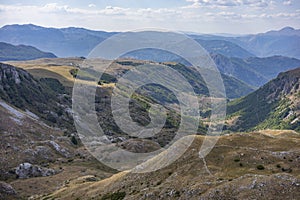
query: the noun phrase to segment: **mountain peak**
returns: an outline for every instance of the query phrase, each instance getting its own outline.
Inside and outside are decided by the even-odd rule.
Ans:
[[[44,27],[39,26],[32,24],[14,24],[10,25],[6,25],[1,28],[7,30],[12,30],[16,29],[21,30],[37,30],[44,29]]]
[[[294,31],[296,30],[292,27],[291,27],[288,26],[283,28],[279,31]]]
[[[285,27],[277,31],[278,30],[274,31],[276,30],[266,32],[267,35],[276,36],[285,36],[300,35],[300,30],[295,29],[292,27],[286,26],[288,27]]]

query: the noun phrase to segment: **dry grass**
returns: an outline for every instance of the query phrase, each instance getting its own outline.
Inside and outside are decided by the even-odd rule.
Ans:
[[[198,157],[198,151],[203,141],[204,136],[197,136],[195,141],[186,153],[174,163],[167,167],[157,171],[143,174],[125,173],[120,173],[108,179],[94,183],[76,184],[62,188],[48,197],[67,199],[71,199],[75,197],[82,199],[99,198],[104,195],[120,191],[125,191],[128,199],[147,199],[144,195],[152,195],[153,199],[167,199],[180,194],[181,199],[198,199],[200,195],[220,187],[230,183],[230,188],[237,188],[237,192],[231,194],[241,197],[252,190],[245,188],[239,192],[240,184],[250,188],[251,183],[255,180],[257,175],[260,175],[259,181],[271,184],[268,177],[279,177],[280,181],[286,182],[286,185],[291,184],[290,180],[286,179],[283,173],[287,173],[286,169],[292,169],[292,171],[288,171],[290,179],[294,179],[300,174],[299,164],[300,138],[298,134],[291,131],[274,131],[272,137],[268,136],[272,131],[269,130],[265,133],[238,134],[222,136],[215,147],[205,159],[205,162]],[[264,198],[272,198],[276,197],[276,190],[272,193]],[[256,169],[258,165],[263,165],[265,169],[261,170]],[[285,191],[285,188],[278,183],[278,187]],[[290,187],[291,192],[295,192],[295,188]],[[267,191],[264,191],[263,195],[267,195]],[[266,185],[266,188],[271,187],[271,185]]]

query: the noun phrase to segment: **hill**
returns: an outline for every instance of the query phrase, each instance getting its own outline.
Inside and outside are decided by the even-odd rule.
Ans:
[[[36,48],[31,46],[21,45],[15,46],[7,43],[1,42],[0,43],[0,61],[17,60],[32,60],[42,58],[54,58],[56,57],[54,54],[50,53],[43,52]]]
[[[256,129],[290,129],[299,131],[300,123],[299,119],[300,115],[300,105],[299,98],[300,92],[299,88],[300,82],[300,68],[298,68],[284,73],[280,73],[277,78],[271,81],[256,91],[240,99],[230,102],[228,106],[229,123],[228,128],[229,130],[238,131],[244,131]]]
[[[45,199],[68,199],[74,197],[82,199],[183,199],[257,199],[261,198],[266,199],[296,199],[300,195],[297,184],[299,181],[299,169],[297,166],[299,159],[297,156],[299,152],[299,134],[291,131],[284,131],[280,132],[265,132],[245,134],[239,134],[223,136],[219,139],[215,147],[208,155],[205,159],[200,159],[198,153],[204,138],[203,136],[197,136],[194,142],[186,152],[176,161],[169,166],[154,172],[137,174],[129,171],[119,173],[107,179],[93,183],[79,183],[75,181],[69,183],[54,193],[38,198]],[[158,163],[167,158],[168,154],[155,157],[149,164]]]

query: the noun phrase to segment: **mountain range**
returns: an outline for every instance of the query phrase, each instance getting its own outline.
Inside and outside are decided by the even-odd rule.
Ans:
[[[193,38],[207,50],[211,55],[221,73],[235,78],[243,82],[253,88],[259,87],[277,76],[280,72],[292,69],[300,66],[300,60],[297,60],[300,56],[296,55],[300,51],[298,43],[299,31],[289,27],[276,31],[270,31],[266,33],[233,37],[227,37],[211,35],[189,35]],[[79,56],[87,56],[90,51],[99,43],[109,37],[118,33],[114,32],[94,31],[81,28],[46,28],[30,24],[26,25],[6,25],[0,29],[0,41],[8,42],[14,44],[22,44],[31,45],[45,51],[53,52],[60,57]],[[123,56],[135,59],[144,60],[149,60],[159,62],[166,62],[171,61],[189,65],[185,60],[169,52],[155,49],[143,49],[136,51],[130,52]],[[40,52],[32,47],[26,47],[26,55],[24,50],[25,46],[21,46],[15,47],[8,44],[0,43],[3,47],[1,50],[3,55],[1,60],[32,59],[42,57],[53,57],[56,55]],[[256,56],[265,56],[263,58]],[[285,48],[289,50],[285,52]],[[293,47],[288,46],[293,44]]]
[[[0,63],[0,199],[115,199],[119,200],[126,199],[299,199],[300,195],[299,162],[300,100],[300,65],[298,44],[300,31],[287,27],[279,31],[271,31],[261,34],[240,36],[190,35],[208,51],[221,73],[227,95],[227,116],[225,120],[224,130],[215,146],[205,158],[199,157],[199,152],[206,139],[215,139],[213,135],[205,136],[209,127],[213,128],[219,124],[209,121],[212,114],[211,104],[220,102],[220,98],[211,98],[203,78],[194,67],[172,54],[151,49],[132,52],[113,62],[101,59],[88,59],[84,57],[97,44],[115,33],[110,33],[79,28],[67,28],[59,29],[31,25],[10,25],[0,28],[0,34],[4,63]],[[198,130],[192,132],[194,139],[193,143],[176,161],[161,169],[147,173],[122,172],[112,169],[95,159],[82,142],[74,124],[91,114],[88,106],[77,105],[79,111],[84,111],[84,115],[73,115],[72,101],[87,99],[85,95],[74,95],[73,87],[75,79],[87,89],[92,85],[96,86],[94,102],[95,114],[104,133],[103,137],[94,137],[90,146],[97,147],[105,144],[135,153],[148,153],[164,147],[172,141],[181,124],[183,117],[194,123],[193,117],[186,115],[176,97],[170,90],[155,84],[150,84],[140,87],[129,98],[128,111],[133,122],[141,126],[149,125],[156,110],[150,106],[159,103],[166,114],[166,122],[159,132],[146,138],[138,138],[123,131],[117,124],[112,111],[111,102],[112,95],[118,92],[124,96],[128,96],[128,92],[121,90],[127,85],[118,85],[118,80],[130,70],[134,71],[138,65],[147,65],[149,71],[157,65],[166,66],[175,70],[187,80],[197,95],[199,106],[190,109],[199,109],[201,118],[198,122]],[[140,167],[159,166],[174,155],[174,151],[170,148],[148,160]],[[81,128],[87,132],[97,133],[98,130],[90,130],[86,123]],[[98,70],[110,64],[99,78]],[[55,58],[55,54],[60,57],[79,56],[70,58]],[[106,156],[115,152],[105,151]]]
[[[192,37],[196,39],[209,40],[222,40],[229,41],[245,49],[249,52],[259,57],[267,57],[271,56],[280,55],[289,57],[300,58],[299,48],[300,40],[300,33],[299,35],[300,30],[295,29],[291,27],[286,27],[282,29],[277,31],[269,31],[265,33],[253,34],[241,36],[233,37],[228,37],[213,35],[192,35]]]
[[[16,25],[7,25],[0,28],[0,41],[16,45],[22,44],[26,45],[30,45],[40,49],[43,51],[51,52],[60,57],[87,56],[90,51],[103,40],[117,33],[118,32],[112,32],[96,31],[80,28],[71,27],[69,28],[47,28],[30,24],[20,25],[14,24]],[[255,56],[264,57],[279,55],[291,57],[300,58],[299,44],[300,40],[299,30],[296,30],[290,27],[286,27],[281,30],[258,34],[233,37],[228,37],[212,35],[188,35],[197,41],[211,53],[222,54],[229,57],[238,57],[242,58]]]

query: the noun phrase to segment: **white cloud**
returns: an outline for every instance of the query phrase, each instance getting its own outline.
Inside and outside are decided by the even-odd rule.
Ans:
[[[231,7],[242,6],[261,7],[266,7],[272,4],[273,1],[271,0],[186,0],[187,2],[191,2],[192,4],[187,8],[191,8],[210,7],[214,8],[219,7]]]
[[[283,2],[283,5],[292,5],[292,0],[287,0]]]
[[[89,4],[88,6],[89,8],[93,8],[97,6],[94,4]]]
[[[110,6],[101,9],[94,7],[89,7],[81,8],[53,3],[41,6],[25,5],[0,5],[0,14],[1,12],[0,24],[25,23],[32,23],[44,26],[64,27],[69,26],[78,26],[93,29],[98,29],[114,31],[138,29],[148,27],[155,27],[176,30],[187,30],[197,32],[230,32],[245,33],[252,26],[256,32],[262,30],[271,29],[276,23],[276,27],[291,26],[299,26],[300,13],[298,8],[293,10],[271,9],[271,7],[258,8],[266,3],[269,5],[273,1],[255,0],[188,0],[192,5],[201,3],[201,7],[197,7],[200,9],[173,8],[129,8]],[[283,1],[279,1],[282,8]],[[257,24],[259,20],[261,25]]]

